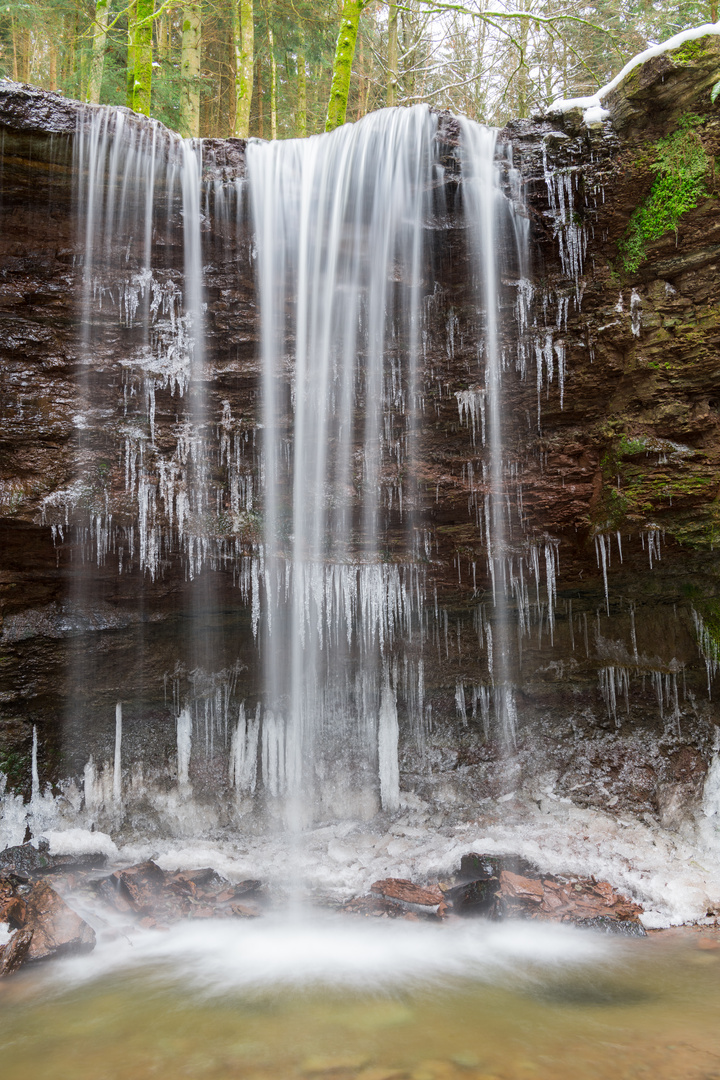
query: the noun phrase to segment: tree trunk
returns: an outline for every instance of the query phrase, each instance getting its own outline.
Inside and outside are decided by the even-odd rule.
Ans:
[[[234,133],[236,137],[249,138],[250,114],[253,86],[254,48],[254,19],[253,0],[236,0],[233,4],[233,33],[235,68],[235,116]]]
[[[95,10],[95,23],[93,31],[92,50],[86,100],[90,103],[98,104],[100,100],[100,95],[104,69],[107,35],[107,29],[109,18],[109,0],[97,0]]]
[[[325,130],[330,131],[345,123],[352,67],[359,25],[360,15],[369,0],[344,0],[333,66],[333,73],[328,105]]]
[[[296,136],[302,138],[307,136],[307,88],[305,42],[304,28],[300,26],[300,45],[297,55],[297,99],[296,122]]]
[[[200,0],[185,0],[183,7],[183,16],[181,58],[181,74],[183,81],[181,104],[181,134],[187,137],[200,137],[200,92],[198,80],[201,68],[201,39],[202,27],[201,4]]]
[[[264,139],[264,121],[263,100],[263,96],[261,76],[262,66],[260,62],[258,62],[257,69],[257,82],[258,104],[258,117],[259,137]]]
[[[18,31],[16,26],[14,17],[11,12],[11,31],[13,51],[13,79],[15,82],[19,81],[19,74],[17,48],[17,41]]]
[[[157,20],[156,39],[156,50],[158,61],[162,63],[169,62],[171,58],[170,37],[170,18],[168,14],[160,16]]]
[[[137,0],[131,0],[128,6],[128,40],[126,74],[126,103],[128,108],[133,108],[134,94],[135,70],[135,39],[137,16]]]
[[[132,97],[131,109],[149,117],[151,104],[152,58],[154,0],[134,0],[134,18],[131,23],[133,62]]]
[[[529,110],[529,70],[527,65],[528,25],[528,19],[521,19],[518,36],[520,49],[519,67],[517,73],[517,113],[519,119],[527,118]],[[530,3],[524,2],[520,10],[527,10]]]
[[[274,35],[271,27],[268,22],[268,35],[270,58],[270,109],[271,131],[271,140],[277,139],[277,67],[274,52]]]
[[[25,83],[29,82],[30,59],[29,54],[29,35],[27,29],[18,26],[11,12],[11,20],[13,52],[13,80]]]
[[[398,8],[397,3],[389,3],[388,8],[388,64],[387,73],[386,104],[388,107],[397,105],[398,67]]]
[[[57,45],[53,43],[49,48],[49,89],[53,91],[57,90]]]

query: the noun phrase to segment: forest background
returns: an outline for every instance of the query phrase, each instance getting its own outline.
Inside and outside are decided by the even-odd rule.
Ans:
[[[318,133],[387,105],[423,102],[499,126],[509,118],[532,115],[557,97],[590,93],[607,82],[636,52],[687,27],[718,20],[718,0],[594,0],[519,0],[514,4],[499,0],[237,0],[10,0],[0,7],[0,75],[94,103],[125,104],[188,136],[285,138]]]

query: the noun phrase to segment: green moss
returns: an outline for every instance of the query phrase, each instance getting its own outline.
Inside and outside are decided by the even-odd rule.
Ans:
[[[641,437],[634,438],[622,435],[617,448],[617,456],[622,457],[633,456],[647,451],[648,447],[647,440]]]
[[[0,772],[5,775],[11,788],[15,788],[22,785],[27,779],[29,775],[31,766],[30,755],[17,751],[8,751],[4,752],[0,752]]]
[[[691,450],[649,434],[631,433],[623,429],[623,420],[609,419],[601,430],[606,443],[599,462],[602,473],[602,489],[590,523],[597,530],[645,527],[648,521],[662,521],[662,528],[678,542],[694,549],[711,549],[720,545],[720,502],[716,500],[717,476],[708,470],[704,457]]]
[[[676,229],[682,215],[697,206],[700,199],[709,194],[705,179],[710,163],[697,128],[703,122],[701,117],[690,114],[682,119],[677,130],[655,144],[654,152],[650,165],[656,176],[648,196],[633,212],[619,248],[625,271],[634,273],[644,260],[648,243]]]
[[[713,599],[705,599],[699,602],[695,602],[694,606],[703,619],[704,626],[715,645],[720,651],[720,601]]]
[[[670,57],[676,65],[695,63],[700,59],[707,54],[708,50],[706,41],[702,38],[698,38],[685,43],[679,48],[671,53]]]

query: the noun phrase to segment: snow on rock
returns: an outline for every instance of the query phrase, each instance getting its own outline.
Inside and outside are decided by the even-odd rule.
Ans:
[[[600,123],[611,115],[603,106],[602,101],[611,91],[617,87],[634,68],[663,53],[675,50],[685,43],[711,34],[720,35],[720,22],[706,24],[680,32],[662,43],[653,45],[631,59],[611,81],[592,95],[566,99],[555,99],[545,112],[549,114],[567,112],[576,108],[584,109],[583,118],[587,126]]]
[[[73,828],[65,830],[54,830],[46,831],[42,834],[49,844],[49,855],[86,855],[103,854],[110,858],[116,857],[118,853],[117,847],[109,835],[105,833],[78,828]]]

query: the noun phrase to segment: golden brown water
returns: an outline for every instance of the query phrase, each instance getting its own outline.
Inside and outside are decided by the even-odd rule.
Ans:
[[[374,994],[369,988],[279,988],[275,985],[230,985],[225,969],[214,986],[212,955],[201,979],[184,965],[181,942],[175,968],[154,960],[73,984],[75,968],[31,972],[3,983],[0,992],[0,1073],[5,1080],[172,1080],[187,1077],[209,1080],[270,1080],[314,1076],[330,1080],[572,1080],[630,1080],[720,1080],[720,949],[699,948],[700,936],[692,935],[609,944],[610,954],[576,965],[547,966],[522,956],[488,983],[414,977],[413,988]]]

